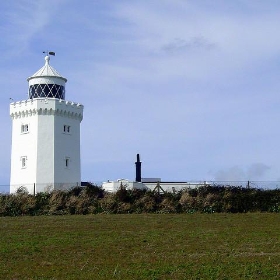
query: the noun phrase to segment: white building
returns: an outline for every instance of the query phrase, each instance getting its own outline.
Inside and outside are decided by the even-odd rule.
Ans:
[[[156,180],[157,179],[151,179],[146,181],[143,177],[141,182],[131,181],[127,179],[119,179],[115,181],[110,181],[104,182],[102,183],[102,187],[105,191],[110,192],[117,192],[121,187],[121,186],[127,189],[128,190],[136,189],[143,190],[149,190],[162,193],[165,192],[176,192],[187,189],[191,189],[198,188],[200,187],[210,185],[206,182],[162,182],[160,178]]]
[[[102,183],[102,188],[106,191],[110,192],[114,192],[118,191],[121,187],[125,187],[128,190],[137,189],[146,190],[150,190],[160,192],[177,192],[186,189],[192,188],[196,188],[208,185],[208,182],[165,182],[161,181],[161,178],[141,178],[141,165],[140,156],[141,155],[137,154],[137,160],[135,163],[136,171],[135,182],[127,179],[119,179],[115,181],[108,181]]]
[[[28,99],[23,101],[13,102],[10,105],[10,115],[12,119],[12,141],[11,164],[10,193],[15,193],[20,187],[32,194],[59,189],[66,189],[81,184],[80,156],[80,126],[83,116],[83,105],[65,100],[65,84],[68,80],[61,76],[53,67],[49,65],[50,58],[48,54],[45,58],[45,65],[33,75],[27,79],[29,84]]]
[[[146,187],[140,182],[131,181],[127,179],[119,179],[115,181],[111,181],[103,182],[102,185],[102,189],[103,189],[108,192],[116,192],[122,187],[126,188],[127,190],[138,189],[146,189]]]

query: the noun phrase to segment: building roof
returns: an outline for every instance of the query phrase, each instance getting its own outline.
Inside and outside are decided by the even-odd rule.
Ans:
[[[66,83],[67,79],[60,75],[57,70],[55,70],[52,66],[51,67],[49,63],[50,59],[50,56],[47,55],[45,58],[45,65],[41,68],[35,73],[26,80],[28,81],[34,78],[45,77],[54,77],[63,79]]]

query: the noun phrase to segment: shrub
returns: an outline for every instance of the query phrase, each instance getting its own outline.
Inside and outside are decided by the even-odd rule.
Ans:
[[[117,210],[118,204],[116,200],[115,194],[110,193],[106,193],[103,198],[103,199],[100,200],[100,208],[101,208],[103,213],[117,213]]]
[[[157,205],[156,201],[155,196],[151,195],[152,194],[148,192],[145,194],[137,200],[135,201],[134,208],[135,212],[140,213],[148,213],[153,212],[157,209]]]
[[[280,190],[267,190],[243,188],[239,186],[206,186],[196,189],[189,189],[176,193],[155,193],[151,191],[143,190],[127,190],[125,186],[121,185],[121,188],[115,193],[108,193],[99,187],[90,184],[85,187],[75,187],[68,191],[53,191],[50,193],[39,193],[34,196],[30,195],[23,191],[10,195],[0,195],[0,216],[37,215],[47,214],[51,215],[72,214],[120,213],[192,213],[197,212],[208,213],[219,212],[242,213],[250,211],[259,211],[280,212]]]

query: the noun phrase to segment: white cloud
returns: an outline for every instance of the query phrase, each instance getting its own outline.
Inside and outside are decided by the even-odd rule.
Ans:
[[[44,28],[46,28],[56,11],[60,4],[64,2],[64,0],[49,0],[51,1],[43,0],[32,1],[28,0],[10,1],[10,7],[2,12],[2,24],[0,30],[1,37],[4,44],[3,50],[6,54],[10,56],[19,55],[29,51],[31,42],[31,40],[36,40],[35,36],[38,36],[39,32],[43,32]],[[47,38],[51,41],[51,37]]]
[[[240,71],[253,71],[255,66],[277,54],[280,47],[280,39],[276,36],[279,19],[277,12],[264,13],[238,14],[229,10],[214,12],[214,6],[207,10],[201,2],[192,3],[184,1],[185,5],[181,2],[164,1],[160,8],[152,3],[143,5],[131,3],[122,5],[117,14],[121,19],[126,18],[130,27],[127,31],[134,38],[129,41],[134,44],[134,48],[138,48],[142,57],[147,57],[152,61],[154,75],[167,73],[161,77],[172,74],[176,75],[180,74],[189,77],[209,81],[220,76],[221,80],[232,77],[233,73],[237,76]],[[177,52],[178,56],[172,58],[160,56],[154,56],[161,50],[181,50],[187,47],[192,48],[192,52]],[[204,46],[216,46],[215,52],[205,53],[200,51],[194,52],[193,49],[201,50],[202,42]],[[233,6],[225,1],[219,6]],[[197,43],[194,38],[199,38]],[[175,38],[179,38],[176,42]]]
[[[199,36],[201,37],[195,37],[191,38],[187,41],[183,39],[179,38],[176,38],[169,43],[162,46],[162,50],[167,53],[171,53],[172,54],[180,52],[190,51],[202,49],[211,49],[215,47],[215,44],[208,42],[206,38]]]

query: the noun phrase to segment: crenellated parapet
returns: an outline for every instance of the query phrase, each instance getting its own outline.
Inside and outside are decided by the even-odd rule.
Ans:
[[[10,115],[12,119],[23,118],[32,116],[37,115],[53,115],[60,116],[66,118],[76,119],[82,122],[83,116],[83,110],[84,106],[78,103],[66,101],[66,100],[50,98],[38,98],[34,99],[31,99],[10,103]]]

